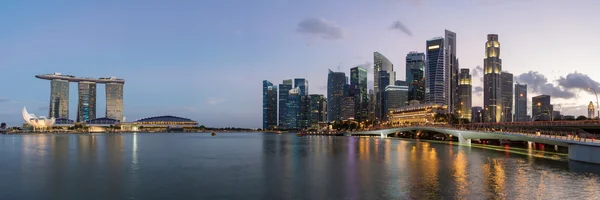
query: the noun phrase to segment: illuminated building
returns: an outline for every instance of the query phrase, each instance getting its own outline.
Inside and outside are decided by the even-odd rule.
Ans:
[[[457,114],[458,118],[471,120],[472,110],[471,111],[472,103],[472,79],[468,68],[464,68],[460,70],[459,79],[458,103]]]
[[[394,83],[395,79],[395,73],[393,70],[393,65],[385,56],[378,52],[374,52],[374,89],[375,99],[374,103],[375,113],[376,120],[381,120],[386,115],[386,111],[384,109],[383,94],[385,87],[391,83]],[[387,75],[388,82],[384,83],[380,82],[381,80],[381,75]],[[388,72],[386,73],[379,73],[381,72]]]
[[[264,79],[263,84],[263,129],[272,129],[276,127],[277,125],[277,86],[275,86],[270,82]]]
[[[341,120],[353,120],[354,118],[355,110],[355,102],[354,97],[346,97],[342,99],[341,104]]]
[[[477,107],[472,107],[471,112],[471,122],[474,123],[482,123],[485,114],[482,107],[476,106]]]
[[[594,109],[595,111],[594,105],[592,101],[590,101],[590,103],[588,105],[588,118],[591,119],[595,118],[595,114]]]
[[[440,104],[447,105],[449,96],[448,95],[448,79],[446,75],[449,72],[445,69],[444,60],[444,51],[443,47],[444,43],[444,38],[435,38],[427,41],[426,53],[427,57],[427,64],[425,68],[425,103],[435,103]]]
[[[159,116],[155,117],[151,117],[142,119],[136,121],[136,124],[145,127],[193,127],[198,126],[197,122],[190,119],[180,117],[172,116]]]
[[[79,97],[77,117],[77,122],[83,122],[97,118],[96,117],[96,83],[94,82],[83,81],[78,83],[78,89]]]
[[[279,110],[278,114],[279,118],[278,121],[278,125],[280,128],[284,128],[286,123],[286,118],[287,114],[286,113],[287,107],[287,103],[289,91],[293,88],[293,81],[290,79],[286,80],[283,80],[283,84],[279,84],[278,90],[279,96],[278,95],[278,100],[279,106],[278,104]]]
[[[425,90],[424,75],[425,65],[426,61],[424,53],[414,52],[410,52],[406,57],[406,82],[408,86],[408,100],[417,100],[424,103],[425,95]]]
[[[379,102],[376,102],[376,111],[375,109],[376,116],[376,120],[384,120],[387,118],[387,114],[388,112],[385,106],[386,106],[387,103],[385,97],[385,88],[390,85],[394,85],[394,81],[392,80],[392,76],[386,71],[379,71],[379,81],[378,81],[380,88],[380,94],[375,94],[378,99],[377,95],[379,95]]]
[[[340,119],[341,105],[341,101],[344,96],[344,89],[346,82],[346,75],[342,72],[334,72],[329,70],[328,76],[327,89],[327,121],[332,122]]]
[[[515,103],[514,104],[515,109],[514,107],[515,114],[514,121],[527,121],[531,120],[527,117],[527,85],[525,84],[521,84],[517,83],[514,87],[515,87],[514,92],[514,99]]]
[[[362,121],[367,120],[368,116],[368,104],[369,102],[367,90],[367,69],[360,67],[355,67],[350,69],[351,73],[350,82],[350,96],[353,96],[355,100],[355,119],[358,121]]]
[[[551,120],[551,117],[553,113],[553,107],[551,104],[551,97],[548,95],[540,95],[532,98],[532,117],[534,121],[547,121]]]
[[[487,37],[488,40],[485,45],[484,70],[484,96],[483,103],[484,101],[485,119],[486,122],[500,122],[501,118],[502,108],[502,85],[501,81],[502,65],[500,57],[500,44],[498,41],[498,35],[494,34],[489,34]]]
[[[420,104],[404,106],[400,108],[390,111],[388,120],[389,124],[395,125],[410,124],[423,124],[434,123],[434,118],[436,114],[441,113],[445,113],[447,109],[447,105],[432,103],[427,103],[423,104]]]
[[[310,126],[313,127],[318,127],[318,124],[321,123],[326,122],[327,115],[327,111],[326,106],[327,102],[326,98],[322,95],[316,94],[311,94],[310,97]]]
[[[286,119],[286,123],[285,127],[288,129],[297,129],[299,128],[299,124],[301,108],[300,109],[301,105],[302,98],[300,95],[300,89],[301,88],[297,87],[290,90],[289,91],[288,95]]]
[[[27,111],[25,107],[23,107],[22,112],[22,116],[24,120],[26,123],[34,128],[34,130],[39,129],[45,129],[52,126],[55,122],[55,118],[51,117],[52,118],[47,118],[43,116],[37,117],[33,114],[31,114]]]
[[[69,118],[69,81],[62,79],[51,79],[51,94],[49,112],[49,116],[53,118]]]
[[[459,65],[458,60],[456,54],[457,50],[456,43],[456,33],[445,29],[444,48],[444,68],[447,74],[447,79],[446,84],[449,85],[445,88],[449,91],[447,91],[447,98],[448,112],[458,114],[458,85]]]
[[[387,113],[391,112],[390,111],[398,109],[404,106],[408,105],[408,93],[409,87],[407,86],[388,85],[385,89],[385,93],[384,98],[386,114]],[[383,119],[387,119],[387,115],[386,117]]]
[[[513,104],[513,74],[507,72],[503,72],[501,73],[501,77],[502,107],[502,121],[505,122],[512,122],[513,120],[512,112]]]

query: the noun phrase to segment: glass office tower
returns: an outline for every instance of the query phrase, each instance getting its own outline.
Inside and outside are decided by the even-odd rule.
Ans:
[[[49,114],[48,118],[56,118],[54,119],[62,118],[69,119],[69,81],[60,79],[51,79],[51,93],[49,110]]]
[[[109,118],[121,121],[123,120],[123,88],[124,84],[122,83],[106,83],[105,89],[106,91],[106,117]]]
[[[78,103],[77,122],[85,122],[96,118],[96,82],[82,81],[78,83],[78,90],[79,96]]]

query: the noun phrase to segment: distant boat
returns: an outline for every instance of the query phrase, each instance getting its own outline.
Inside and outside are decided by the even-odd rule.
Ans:
[[[276,135],[280,135],[281,133],[281,131],[276,131],[275,133]]]
[[[296,136],[301,137],[305,135],[303,132],[300,132],[296,134],[298,135]]]
[[[216,136],[216,132],[212,132],[211,134],[212,136]]]

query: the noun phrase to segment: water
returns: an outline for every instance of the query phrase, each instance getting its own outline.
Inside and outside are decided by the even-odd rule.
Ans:
[[[548,156],[553,159],[536,157],[544,153],[532,151],[522,151],[530,153],[511,153],[511,148],[479,148],[410,140],[344,137],[297,137],[293,134],[278,135],[258,133],[220,133],[215,138],[203,133],[184,134],[115,134],[65,135],[0,135],[0,199],[596,199],[600,198],[600,174],[597,170],[600,166],[565,161],[564,155]]]

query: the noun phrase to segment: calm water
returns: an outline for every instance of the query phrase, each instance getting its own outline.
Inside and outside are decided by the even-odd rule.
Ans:
[[[531,150],[515,153],[514,149],[496,150],[408,140],[344,137],[297,137],[293,134],[276,135],[259,133],[222,133],[215,137],[204,134],[117,134],[65,135],[0,135],[0,199],[443,199],[600,199],[600,176],[596,171],[600,166],[535,157],[536,152]],[[556,154],[545,157],[560,157]]]

